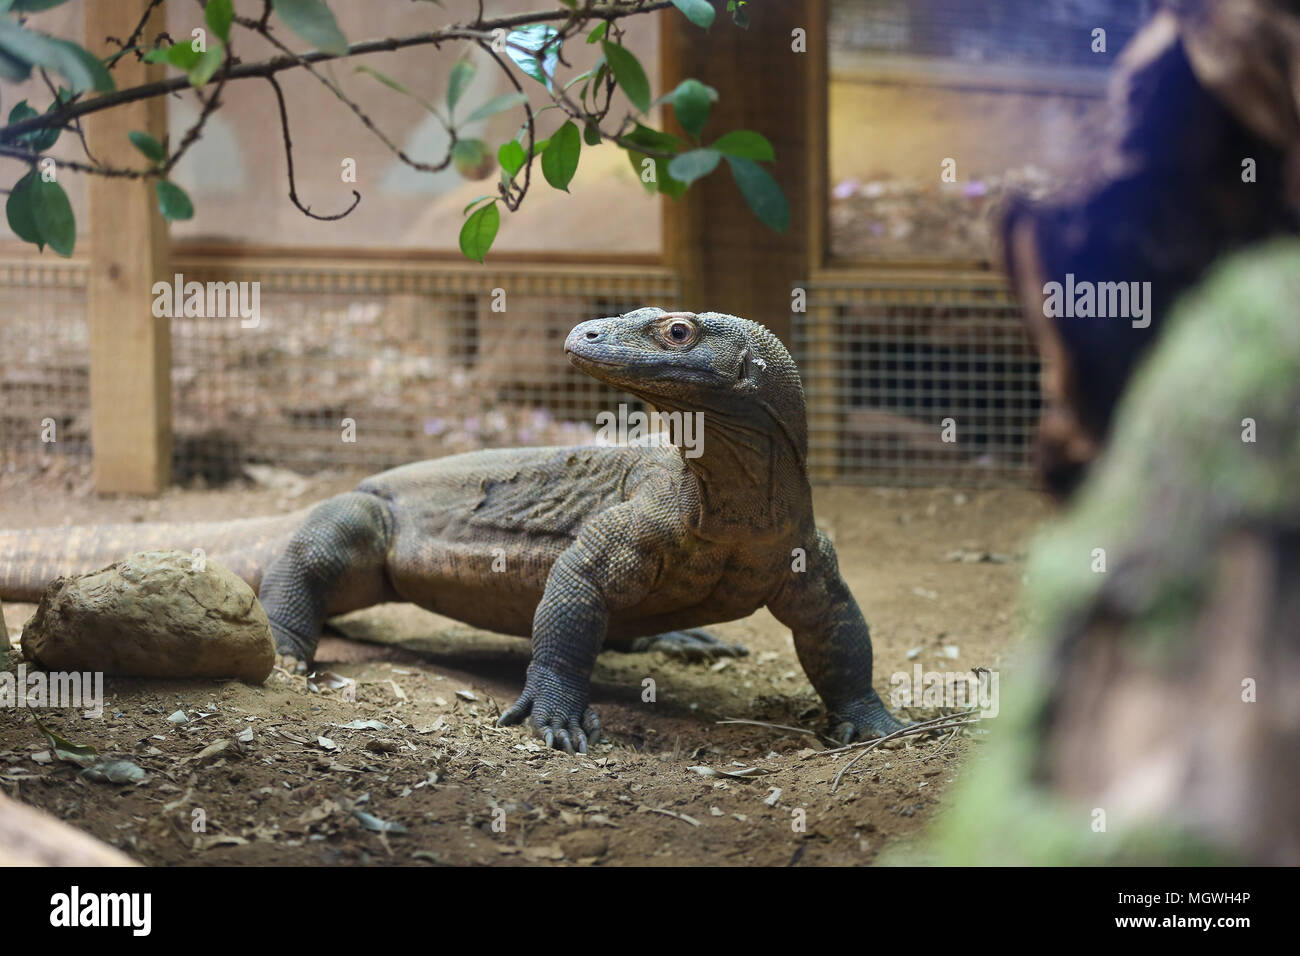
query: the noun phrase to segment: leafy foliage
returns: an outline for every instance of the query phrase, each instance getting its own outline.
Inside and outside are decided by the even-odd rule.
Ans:
[[[568,21],[510,19],[508,29],[481,29],[467,39],[464,28],[447,28],[442,39],[406,38],[405,46],[461,40],[479,46],[507,73],[513,87],[457,117],[481,63],[463,54],[452,65],[444,83],[443,101],[436,103],[368,64],[354,68],[420,104],[446,128],[451,143],[442,162],[416,162],[391,143],[337,85],[330,87],[404,163],[426,172],[453,167],[467,179],[488,178],[499,167],[495,194],[482,196],[467,205],[458,243],[463,254],[482,263],[500,230],[501,211],[518,209],[532,183],[533,162],[551,188],[571,191],[584,149],[608,144],[623,151],[646,191],[678,199],[692,183],[712,174],[725,160],[733,181],[760,222],[778,231],[789,227],[789,207],[776,180],[762,164],[776,161],[771,143],[756,130],[733,130],[711,138],[704,137],[718,92],[698,79],[687,79],[655,100],[646,70],[625,42],[624,20],[643,13],[632,9],[594,17],[586,5],[560,0],[572,12]],[[272,19],[236,21],[233,0],[208,0],[201,9],[206,32],[149,47],[134,42],[144,35],[142,22],[128,41],[105,62],[76,43],[29,29],[21,18],[65,0],[0,0],[0,80],[26,81],[36,69],[61,76],[67,85],[59,88],[44,114],[24,100],[11,108],[0,141],[31,168],[15,183],[6,202],[7,223],[19,239],[71,256],[75,244],[75,217],[62,186],[40,170],[70,117],[94,110],[83,98],[115,89],[110,70],[122,56],[138,56],[180,71],[184,78],[172,76],[168,91],[187,81],[196,90],[231,77],[222,67],[239,68],[245,75],[265,75],[304,64],[264,61],[266,72],[250,74],[247,63],[230,54],[236,27],[282,44],[285,28],[316,51],[312,60],[327,60],[349,54],[350,44],[325,0],[270,0]],[[153,179],[160,213],[169,221],[189,219],[195,212],[188,194],[167,177],[182,153],[199,138],[208,110],[182,138],[172,154],[165,143],[142,131],[127,136],[147,164],[142,170],[109,170],[91,156],[88,163],[71,163],[76,170]],[[562,81],[557,75],[566,41],[598,49],[597,62]],[[477,126],[503,113],[518,110],[524,119],[511,139],[495,144]],[[680,14],[707,31],[717,18],[711,0],[672,0]],[[287,113],[281,101],[291,198],[302,212],[324,219],[298,201],[294,188]],[[684,137],[654,127],[652,110],[669,108]],[[727,0],[726,9],[740,26],[748,25],[745,0]],[[536,107],[525,89],[528,79],[546,91],[531,86]],[[312,70],[328,86],[336,82]],[[200,97],[215,107],[211,92]]]

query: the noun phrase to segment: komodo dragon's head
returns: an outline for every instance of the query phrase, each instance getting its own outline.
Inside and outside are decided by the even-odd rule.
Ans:
[[[584,321],[575,327],[566,339],[565,350],[572,364],[597,379],[638,396],[661,411],[704,412],[706,429],[725,433],[754,447],[756,453],[761,442],[752,442],[754,432],[780,440],[802,467],[806,454],[806,416],[803,392],[797,366],[780,340],[764,326],[742,318],[719,313],[668,312],[651,306],[621,315]]]

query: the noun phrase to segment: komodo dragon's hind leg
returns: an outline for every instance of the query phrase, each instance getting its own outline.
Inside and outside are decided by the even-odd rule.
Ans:
[[[703,629],[693,628],[634,639],[627,649],[634,652],[658,651],[681,660],[712,662],[722,657],[746,657],[750,651],[742,644],[727,644]]]
[[[390,597],[385,560],[393,526],[387,502],[375,495],[352,491],[327,500],[313,510],[285,548],[270,564],[261,583],[259,598],[269,618],[278,656],[292,669],[301,669],[312,660],[326,617],[378,604]]]

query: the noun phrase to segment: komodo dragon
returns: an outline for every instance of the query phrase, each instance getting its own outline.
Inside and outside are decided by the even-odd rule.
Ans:
[[[718,313],[695,314],[646,308],[620,316],[585,321],[574,328],[564,346],[571,363],[599,380],[632,393],[661,411],[704,413],[699,457],[687,457],[673,444],[487,450],[402,466],[364,480],[357,488],[297,514],[224,523],[87,527],[0,532],[0,598],[33,601],[55,576],[86,572],[148,547],[202,548],[258,589],[281,654],[309,663],[327,617],[393,600],[407,601],[478,627],[531,638],[533,654],[522,696],[499,717],[502,725],[528,721],[549,746],[584,752],[601,727],[589,703],[589,677],[601,647],[629,649],[637,638],[667,633],[667,642],[714,642],[697,628],[744,617],[764,606],[792,630],[799,661],[833,715],[832,731],[839,740],[889,733],[901,727],[872,687],[872,649],[867,624],[839,573],[832,543],[815,526],[806,467],[806,414],[798,370],[780,340],[758,323]]]

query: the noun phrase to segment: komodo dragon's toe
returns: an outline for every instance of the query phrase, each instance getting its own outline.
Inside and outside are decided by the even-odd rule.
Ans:
[[[722,657],[743,657],[749,654],[748,648],[739,644],[727,644],[703,629],[688,629],[639,638],[633,641],[629,649],[635,652],[658,651],[683,661],[711,663]]]

